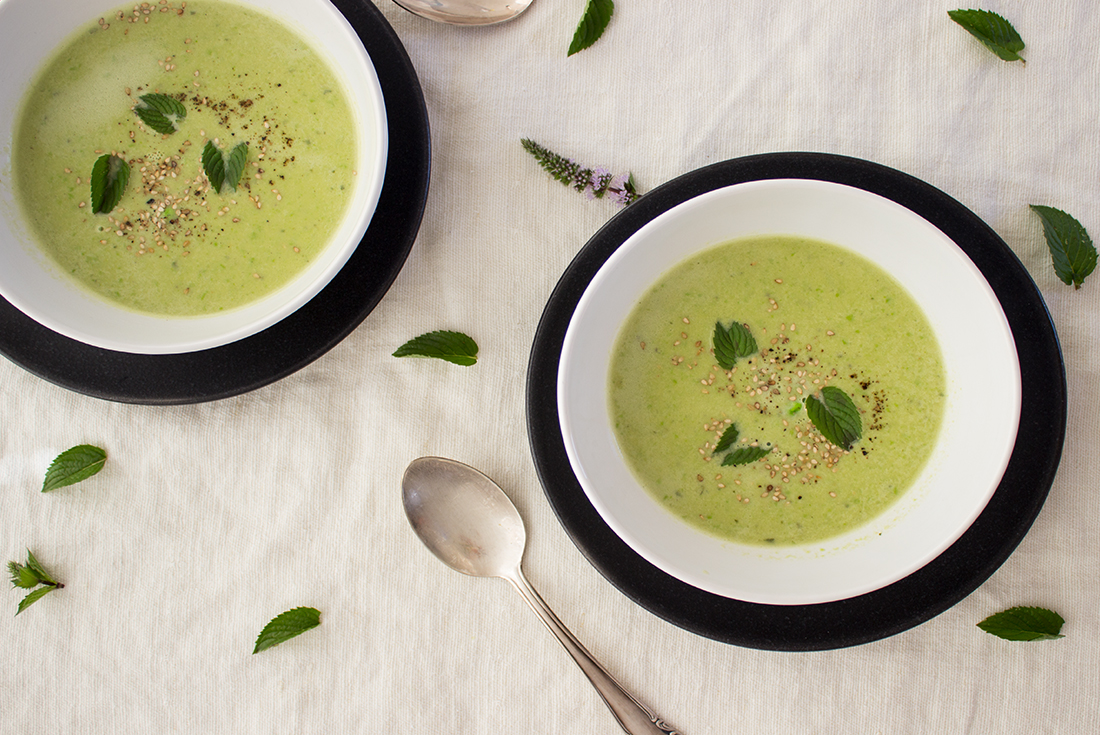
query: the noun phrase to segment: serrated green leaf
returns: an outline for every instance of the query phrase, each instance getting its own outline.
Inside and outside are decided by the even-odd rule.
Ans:
[[[393,353],[393,357],[425,357],[441,359],[458,365],[467,366],[475,365],[479,347],[474,340],[461,332],[438,330],[423,334],[408,341]]]
[[[614,11],[614,5],[613,0],[588,0],[584,13],[575,33],[568,50],[567,56],[570,56],[593,45],[601,36],[609,23]]]
[[[747,464],[756,461],[770,453],[772,447],[756,446],[746,446],[737,449],[726,455],[722,462],[722,466],[734,466]]]
[[[178,130],[178,123],[186,118],[186,109],[180,101],[167,95],[156,93],[141,95],[140,102],[134,108],[135,114],[151,129],[162,134],[170,134]]]
[[[42,488],[42,492],[47,492],[82,481],[99,472],[104,466],[107,456],[104,450],[98,447],[84,444],[73,447],[58,455],[47,469]]]
[[[1039,607],[1019,606],[991,615],[976,625],[983,631],[1007,640],[1018,641],[1052,640],[1065,637],[1059,633],[1065,621],[1058,613]]]
[[[41,581],[33,569],[15,562],[9,562],[8,568],[13,586],[25,589],[30,589],[37,586]]]
[[[846,450],[851,448],[852,444],[862,436],[862,421],[858,410],[849,396],[842,390],[831,385],[822,389],[820,399],[812,395],[807,397],[805,402],[808,415],[814,425],[828,441]]]
[[[98,159],[93,166],[90,179],[90,189],[91,209],[94,214],[108,213],[116,207],[120,201],[127,185],[130,173],[130,166],[124,159],[112,154],[105,154]]]
[[[724,370],[732,369],[737,359],[750,356],[757,351],[757,344],[748,327],[738,322],[732,323],[728,328],[724,326],[720,322],[716,322],[712,339],[717,363]]]
[[[714,449],[715,454],[722,452],[731,447],[737,441],[739,434],[736,424],[730,424],[722,434],[717,444]]]
[[[320,612],[316,609],[309,607],[298,607],[282,613],[271,620],[262,630],[257,638],[253,653],[254,654],[283,642],[319,625],[320,621]]]
[[[53,590],[58,588],[54,586],[44,586],[32,591],[19,603],[16,615],[20,614],[31,605]]]
[[[227,188],[235,191],[246,166],[248,142],[238,143],[227,155],[211,141],[207,141],[204,147],[201,158],[204,170],[214,190],[221,193]]]
[[[1009,21],[994,12],[976,9],[960,10],[947,11],[949,16],[1000,58],[1006,61],[1025,61],[1018,53],[1026,46],[1019,34]]]
[[[1067,285],[1072,284],[1078,290],[1086,277],[1094,271],[1097,263],[1097,251],[1083,225],[1072,216],[1061,210],[1052,207],[1040,205],[1028,205],[1040,218],[1043,226],[1044,234],[1052,259],[1055,271],[1061,281]]]
[[[60,584],[45,570],[44,566],[40,563],[29,549],[27,551],[27,567],[33,572],[40,582],[56,586]]]

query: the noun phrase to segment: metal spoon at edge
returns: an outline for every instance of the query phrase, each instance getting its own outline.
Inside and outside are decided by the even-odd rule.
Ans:
[[[409,464],[402,481],[403,505],[412,527],[423,542],[440,560],[455,570],[472,576],[504,578],[511,583],[570,654],[594,686],[624,730],[631,735],[680,735],[622,688],[561,622],[524,577],[520,567],[525,545],[525,529],[518,511],[500,487],[480,471],[454,460],[436,457],[422,457]]]
[[[456,25],[484,25],[504,22],[517,16],[527,9],[534,0],[393,0],[396,4],[408,11],[430,20]]]

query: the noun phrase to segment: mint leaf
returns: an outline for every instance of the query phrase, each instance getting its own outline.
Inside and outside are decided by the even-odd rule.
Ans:
[[[108,213],[116,207],[123,196],[130,174],[130,166],[124,159],[112,154],[105,154],[98,159],[93,166],[90,181],[90,188],[91,206],[93,214]]]
[[[16,615],[22,612],[35,602],[50,592],[58,588],[55,586],[43,586],[31,592],[19,603]]]
[[[805,402],[808,414],[815,427],[833,444],[846,450],[862,435],[862,421],[858,410],[849,396],[839,388],[829,386],[821,389],[821,399],[812,395],[807,397]]]
[[[755,446],[746,446],[737,449],[729,453],[722,461],[722,466],[734,466],[746,464],[756,461],[770,453],[771,447]]]
[[[178,123],[186,118],[186,109],[180,101],[164,94],[153,93],[143,95],[139,98],[141,102],[134,107],[134,112],[148,127],[161,134],[172,134],[178,129]]]
[[[41,492],[48,492],[66,486],[74,484],[94,475],[102,469],[106,461],[106,454],[103,449],[90,445],[78,445],[62,453],[56,457],[47,469]]]
[[[37,574],[30,567],[21,565],[16,562],[9,562],[8,568],[11,575],[11,582],[13,586],[26,589],[30,589],[36,587],[41,581]]]
[[[729,328],[724,327],[720,322],[716,322],[712,340],[714,346],[716,361],[722,369],[729,370],[733,368],[737,359],[750,356],[757,351],[757,344],[748,327],[738,322],[732,323]]]
[[[1000,58],[1006,61],[1025,61],[1018,53],[1025,45],[1022,39],[1011,23],[1001,16],[991,11],[973,9],[967,10],[960,10],[947,11],[949,16]]]
[[[211,141],[207,141],[204,147],[201,158],[204,170],[215,192],[221,193],[227,188],[235,191],[245,166],[247,157],[247,142],[238,143],[227,155]]]
[[[298,607],[282,613],[271,620],[262,630],[257,638],[254,649],[253,654],[284,642],[320,624],[320,612],[316,609],[308,607]]]
[[[1097,252],[1085,228],[1072,216],[1058,209],[1040,205],[1029,205],[1042,221],[1046,241],[1051,254],[1055,271],[1061,281],[1068,285],[1072,283],[1077,290],[1083,281],[1095,269],[1097,261]]]
[[[714,449],[713,453],[717,454],[730,448],[737,441],[739,434],[736,424],[731,424],[724,431]]]
[[[570,56],[593,45],[600,37],[608,25],[614,10],[613,0],[588,0],[584,13],[580,21],[568,50],[567,56]]]
[[[397,349],[392,355],[396,357],[406,357],[410,356],[436,358],[464,366],[472,366],[477,362],[478,346],[472,338],[460,332],[441,330],[437,330],[413,338]]]
[[[32,552],[28,549],[27,553],[28,557],[27,562],[27,566],[35,575],[41,583],[57,586],[63,586],[55,580],[51,576],[34,556]]]
[[[991,615],[976,625],[983,631],[1007,640],[1018,641],[1052,640],[1065,637],[1059,633],[1065,621],[1058,613],[1043,608],[1019,606]]]

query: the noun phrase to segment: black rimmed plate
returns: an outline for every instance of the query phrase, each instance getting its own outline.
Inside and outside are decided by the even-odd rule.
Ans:
[[[587,243],[566,270],[547,303],[534,340],[528,370],[527,397],[528,433],[536,468],[554,512],[582,553],[614,586],[649,611],[687,630],[727,643],[772,650],[822,650],[866,643],[902,632],[939,614],[973,591],[999,567],[1022,540],[1040,510],[1053,481],[1062,450],[1066,424],[1066,388],[1064,367],[1055,329],[1037,287],[1010,249],[985,223],[950,196],[907,174],[863,160],[818,153],[778,153],[735,159],[694,171],[659,187],[615,216]],[[892,200],[931,222],[962,249],[984,276],[1000,302],[1013,334],[1021,367],[1022,397],[1020,424],[1013,453],[998,488],[980,516],[957,542],[926,566],[893,584],[857,597],[822,604],[781,606],[750,603],[709,593],[682,582],[651,565],[614,534],[593,507],[571,469],[559,425],[556,396],[558,363],[565,334],[578,301],[600,267],[633,233],[660,214],[702,193],[742,182],[781,178],[814,179],[857,187]]]
[[[128,403],[159,404],[194,403],[230,397],[261,387],[295,372],[327,352],[355,329],[377,305],[401,270],[416,237],[426,202],[430,168],[430,138],[427,114],[420,84],[404,47],[379,10],[368,0],[332,0],[362,41],[378,75],[386,107],[389,136],[386,173],[377,208],[360,244],[342,269],[321,292],[290,316],[261,332],[234,343],[202,351],[170,355],[144,355],[105,350],[67,338],[35,322],[0,297],[0,352],[28,371],[58,385],[91,396]]]

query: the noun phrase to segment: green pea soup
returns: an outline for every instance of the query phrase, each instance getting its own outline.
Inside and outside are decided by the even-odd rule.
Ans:
[[[858,527],[883,513],[912,486],[935,446],[946,403],[945,369],[936,337],[921,308],[894,278],[860,255],[829,243],[784,236],[741,239],[702,251],[673,267],[641,298],[622,327],[613,350],[609,372],[609,408],[620,450],[641,485],[674,515],[711,535],[749,545],[786,546],[818,542]],[[845,391],[859,411],[863,434],[848,450],[829,443],[808,417],[806,399],[828,385]],[[757,350],[725,370],[714,355],[713,334],[717,323],[746,325],[756,342]],[[745,465],[723,465],[729,454],[746,447],[760,447],[768,453]],[[719,449],[718,443],[732,426],[738,435],[732,447]]]

